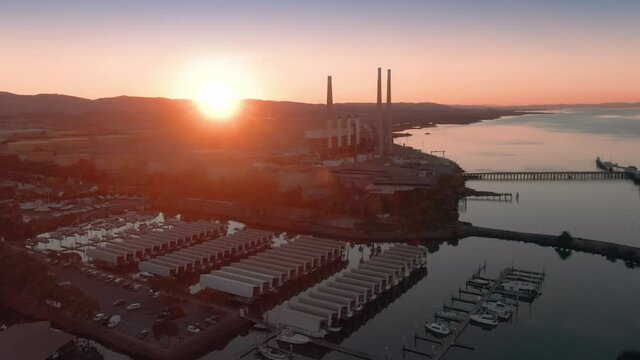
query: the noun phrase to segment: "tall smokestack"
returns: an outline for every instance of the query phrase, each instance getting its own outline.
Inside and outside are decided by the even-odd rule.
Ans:
[[[327,140],[327,145],[328,149],[332,149],[332,133],[333,111],[333,107],[332,84],[332,77],[328,75],[327,80],[327,104],[326,109],[327,129],[328,133]]]
[[[356,145],[359,145],[360,143],[360,133],[361,129],[360,126],[361,126],[359,117],[356,117],[355,139]]]
[[[332,119],[333,117],[333,105],[332,84],[332,77],[328,75],[327,80],[327,119]]]
[[[337,118],[337,128],[338,132],[337,137],[337,147],[339,150],[342,146],[342,117],[339,115]]]
[[[387,133],[386,134],[387,150],[387,154],[391,154],[393,149],[392,123],[391,114],[391,69],[387,69],[387,90],[386,109],[385,120]]]
[[[385,136],[385,129],[384,120],[382,112],[382,89],[381,70],[380,66],[377,70],[377,93],[376,116],[376,132],[378,140],[377,151],[381,156],[384,152]]]
[[[353,125],[352,123],[352,119],[351,115],[347,115],[347,146],[350,148],[352,145],[352,136],[353,134],[352,129]]]

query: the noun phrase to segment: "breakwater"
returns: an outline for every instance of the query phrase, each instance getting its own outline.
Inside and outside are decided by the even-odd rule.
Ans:
[[[625,260],[635,264],[640,264],[640,248],[631,246],[601,241],[568,236],[538,234],[474,226],[463,222],[458,229],[458,234],[462,237],[469,237],[473,236],[518,241],[522,242],[533,243],[544,246],[549,246],[602,255],[609,258]]]

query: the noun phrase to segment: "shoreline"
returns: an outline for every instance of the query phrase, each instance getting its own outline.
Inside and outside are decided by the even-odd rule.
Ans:
[[[494,113],[490,113],[485,116],[470,116],[469,118],[465,119],[458,118],[454,120],[432,119],[428,121],[407,121],[394,124],[392,129],[393,133],[397,133],[405,131],[438,127],[441,125],[468,125],[485,121],[496,120],[504,117],[543,114],[545,113],[541,111],[517,110],[494,110]]]
[[[414,232],[399,231],[395,232],[367,231],[337,227],[311,220],[293,219],[265,215],[249,214],[244,215],[240,214],[232,219],[245,224],[274,231],[298,234],[307,234],[321,237],[334,238],[359,244],[382,242],[425,242],[438,243],[470,237],[481,237],[512,241],[517,241],[590,253],[618,259],[640,265],[640,247],[632,246],[576,237],[571,238],[570,242],[562,242],[560,235],[541,234],[476,226],[470,223],[459,221],[455,223]],[[199,211],[194,212],[185,211],[190,215],[221,218],[221,220],[232,220],[219,213]],[[468,189],[466,196],[475,194],[492,195],[498,193],[476,191],[472,189]]]

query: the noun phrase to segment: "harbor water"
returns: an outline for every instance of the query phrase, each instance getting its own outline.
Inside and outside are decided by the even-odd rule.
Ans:
[[[402,359],[402,345],[428,353],[433,351],[432,344],[421,341],[414,342],[414,334],[425,336],[424,322],[433,320],[433,313],[441,309],[480,265],[487,264],[486,277],[496,277],[502,268],[512,266],[546,273],[541,296],[531,304],[522,304],[511,322],[503,322],[491,331],[469,325],[458,341],[473,347],[474,351],[453,347],[444,359],[614,359],[622,350],[640,350],[640,270],[622,262],[591,254],[559,251],[553,248],[501,240],[473,237],[441,244],[430,244],[426,273],[417,274],[364,309],[363,313],[349,320],[341,332],[330,336],[343,346],[394,359]],[[405,144],[425,151],[444,150],[446,155],[468,171],[513,170],[595,170],[595,156],[625,165],[640,165],[640,109],[574,109],[549,113],[506,118],[474,124],[410,130],[414,136],[396,139],[396,143]],[[480,226],[553,234],[566,230],[577,236],[640,247],[640,186],[625,180],[598,181],[469,181],[468,186],[476,189],[514,194],[514,202],[468,201],[459,218]],[[264,334],[247,330],[222,348],[204,355],[202,359],[229,359],[264,338]],[[310,345],[295,347],[296,359],[348,359],[352,357]],[[384,244],[349,247],[349,261],[354,264],[368,257],[372,250]],[[255,359],[260,356],[251,352],[244,359]],[[423,359],[418,355],[407,354],[406,359]]]

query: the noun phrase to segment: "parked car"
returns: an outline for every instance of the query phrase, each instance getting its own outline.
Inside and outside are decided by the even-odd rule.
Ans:
[[[117,300],[111,305],[116,306],[120,306],[126,304],[126,299],[119,299]]]
[[[119,285],[125,280],[121,278],[118,278],[114,280],[113,284],[115,285]]]
[[[113,328],[117,327],[120,321],[120,316],[118,315],[113,315],[109,320],[108,324],[107,325],[108,328]]]
[[[219,319],[217,315],[213,315],[205,319],[205,322],[209,323],[207,324],[215,325],[218,321]]]
[[[104,318],[105,316],[105,314],[101,313],[96,314],[93,318],[93,321],[98,322]]]
[[[144,329],[143,329],[135,336],[139,339],[143,339],[148,335],[149,331],[150,330]]]
[[[128,310],[134,310],[139,309],[143,306],[139,303],[132,303],[125,308]]]
[[[159,321],[166,319],[170,314],[169,312],[163,311],[165,312],[161,312],[156,315],[156,320]]]
[[[155,292],[151,295],[153,298],[155,298],[159,297],[160,293],[161,292],[157,291]]]
[[[72,283],[69,281],[62,281],[64,282],[60,282],[59,281],[58,286],[64,287],[65,286],[70,286]]]
[[[113,275],[108,275],[105,279],[104,278],[105,282],[110,282],[114,280],[115,278],[115,276]]]
[[[188,331],[194,334],[200,333],[201,329],[194,325],[189,325],[187,328]]]
[[[132,286],[132,290],[134,291],[138,291],[142,286],[139,284],[135,284]]]

